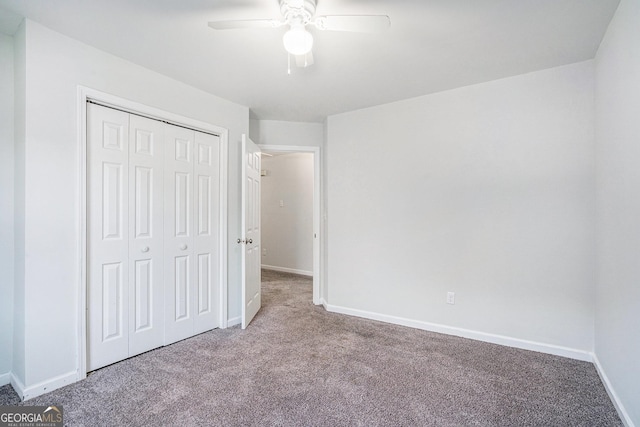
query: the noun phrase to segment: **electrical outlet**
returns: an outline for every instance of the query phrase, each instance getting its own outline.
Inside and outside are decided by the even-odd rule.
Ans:
[[[279,206],[282,207],[284,207],[284,200],[280,200],[279,202]]]
[[[453,292],[447,292],[446,300],[447,304],[455,304],[455,293]]]
[[[267,256],[267,249],[265,248],[263,248],[262,253],[263,256]]]

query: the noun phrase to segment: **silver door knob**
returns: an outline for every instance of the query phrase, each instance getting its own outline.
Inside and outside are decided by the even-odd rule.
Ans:
[[[238,238],[237,241],[238,244],[245,243],[245,240]]]
[[[179,248],[182,250],[186,250],[188,246],[186,244],[182,244]]]
[[[247,243],[250,244],[254,243],[253,242],[252,239],[249,239]]]
[[[149,251],[150,248],[148,246],[144,246],[146,247],[141,248],[141,252],[145,253]]]

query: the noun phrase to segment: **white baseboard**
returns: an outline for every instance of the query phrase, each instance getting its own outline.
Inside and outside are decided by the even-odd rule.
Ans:
[[[19,396],[21,400],[25,400],[23,398],[23,394],[25,387],[21,381],[12,373],[11,372],[11,376],[10,383],[14,390]]]
[[[593,362],[606,390],[618,413],[618,414],[626,427],[635,427],[635,426],[624,406],[620,400],[602,366],[597,356],[594,353],[593,358]]]
[[[237,316],[239,317],[236,317],[228,319],[227,323],[227,327],[232,327],[241,324],[242,318],[241,320],[241,316]]]
[[[11,380],[11,374],[10,372],[6,372],[8,373],[0,374],[0,386],[4,386],[5,385],[10,384]]]
[[[286,267],[280,267],[276,266],[266,265],[262,264],[261,267],[263,269],[271,270],[280,272],[291,273],[306,276],[313,277],[313,272],[304,270],[288,268]]]
[[[536,342],[494,334],[426,322],[366,311],[327,304],[325,306],[327,311],[355,316],[418,329],[466,338],[496,344],[517,348],[545,353],[569,358],[584,361],[593,362],[593,356],[591,352],[560,346]]]
[[[34,385],[27,387],[14,375],[12,375],[11,382],[14,389],[23,401],[31,399],[67,385],[78,381],[78,375],[76,371],[61,375]]]

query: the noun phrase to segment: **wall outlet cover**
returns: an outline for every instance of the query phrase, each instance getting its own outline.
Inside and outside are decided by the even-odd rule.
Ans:
[[[446,300],[447,304],[455,304],[455,293],[453,292],[447,292]]]

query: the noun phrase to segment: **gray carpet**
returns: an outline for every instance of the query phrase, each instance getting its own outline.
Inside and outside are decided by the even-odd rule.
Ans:
[[[164,348],[152,351],[91,373],[87,379],[26,402],[30,405],[63,405],[66,424],[74,426],[148,426],[153,425],[214,426],[618,426],[622,425],[592,364],[539,353],[515,349],[330,313],[311,304],[311,281],[298,276],[263,270],[263,307],[247,330],[243,331],[237,327],[209,332]],[[9,387],[0,388],[0,402],[17,404],[17,397]]]

